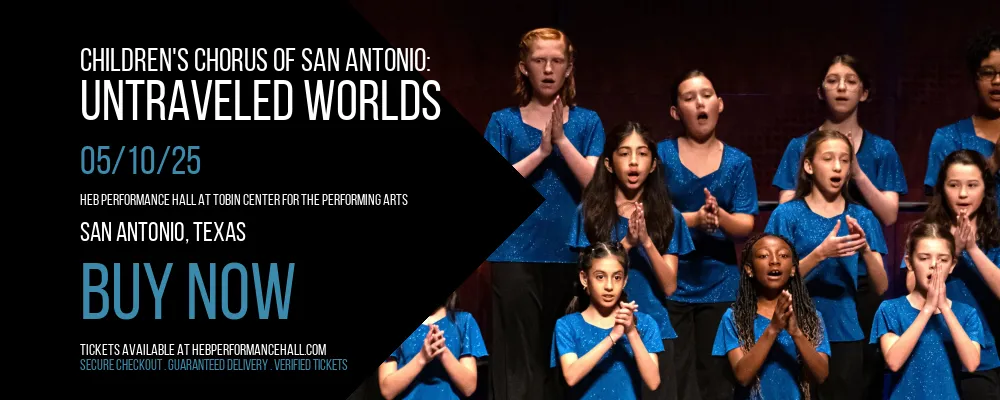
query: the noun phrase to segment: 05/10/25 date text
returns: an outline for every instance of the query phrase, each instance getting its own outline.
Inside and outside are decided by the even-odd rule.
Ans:
[[[152,146],[83,146],[81,153],[81,172],[86,175],[97,174],[105,175],[118,173],[120,169],[134,175],[172,174],[174,175],[197,174],[201,171],[201,160],[199,154],[200,146],[164,146],[160,148]]]

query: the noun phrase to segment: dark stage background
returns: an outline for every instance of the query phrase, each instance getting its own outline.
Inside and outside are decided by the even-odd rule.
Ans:
[[[530,29],[549,25],[566,31],[579,51],[576,66],[578,104],[599,112],[607,129],[628,118],[652,125],[660,139],[680,133],[681,125],[669,117],[671,78],[687,68],[706,70],[726,104],[718,130],[720,139],[752,156],[761,201],[777,201],[777,190],[769,184],[788,140],[817,127],[824,117],[815,92],[830,59],[843,51],[865,60],[873,76],[875,89],[870,103],[861,106],[861,126],[893,142],[904,165],[909,191],[900,201],[924,201],[922,186],[929,143],[936,128],[970,115],[975,100],[970,80],[963,66],[964,47],[972,34],[1000,14],[999,1],[905,2],[901,0],[870,2],[851,0],[826,3],[781,0],[751,3],[732,1],[628,2],[577,2],[554,0],[510,0],[489,5],[459,0],[411,1],[355,1],[354,5],[393,46],[426,48],[433,67],[423,75],[441,82],[443,95],[477,128],[484,130],[492,111],[515,104],[512,95],[519,37]],[[490,338],[490,265],[483,264],[460,288],[460,302],[480,322],[488,347]],[[901,254],[900,236],[904,225],[920,217],[919,212],[901,212],[897,223],[884,231],[892,252],[885,259],[890,272],[897,272]],[[890,275],[890,296],[901,295],[902,282]],[[762,230],[770,213],[762,210],[755,229]]]

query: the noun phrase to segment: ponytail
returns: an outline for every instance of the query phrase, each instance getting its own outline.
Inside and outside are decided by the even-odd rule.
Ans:
[[[464,327],[457,323],[456,314],[458,310],[458,300],[457,291],[450,294],[446,300],[444,306],[446,310],[446,317],[457,329],[459,336],[459,345],[461,348],[461,341],[464,340]]]
[[[565,315],[581,312],[586,308],[589,301],[589,295],[585,291],[580,283],[578,281],[574,283],[574,295],[565,311]]]
[[[455,313],[457,309],[457,305],[458,301],[457,291],[450,293],[444,304],[446,311],[446,315],[450,320],[451,322],[455,323]]]

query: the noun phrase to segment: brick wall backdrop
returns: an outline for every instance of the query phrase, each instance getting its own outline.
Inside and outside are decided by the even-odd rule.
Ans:
[[[761,201],[776,201],[777,190],[770,186],[771,177],[789,139],[817,127],[822,121],[822,109],[815,92],[829,60],[837,53],[848,52],[866,61],[875,79],[873,100],[859,111],[863,127],[893,141],[903,161],[910,192],[902,201],[923,201],[922,185],[929,142],[935,128],[969,115],[974,101],[971,83],[963,68],[963,50],[967,38],[983,24],[996,23],[1000,2],[987,0],[934,3],[893,0],[874,2],[851,0],[823,3],[782,0],[751,4],[733,1],[617,2],[589,2],[553,0],[511,0],[493,3],[452,0],[380,0],[355,2],[355,6],[395,47],[423,47],[431,58],[425,77],[441,82],[443,95],[475,126],[483,130],[492,111],[511,105],[519,35],[536,27],[551,26],[566,30],[579,50],[576,69],[580,105],[598,111],[607,127],[630,118],[652,125],[661,139],[677,134],[682,127],[669,117],[671,78],[689,68],[701,68],[709,74],[726,105],[718,130],[721,139],[752,156]],[[484,263],[459,289],[462,306],[477,317],[489,344],[490,304],[490,266]],[[900,233],[905,225],[920,215],[902,213],[897,224],[884,230],[893,252],[885,260],[894,272],[900,263]],[[757,230],[762,230],[769,216],[765,211],[757,220]],[[900,291],[898,280],[890,290]]]

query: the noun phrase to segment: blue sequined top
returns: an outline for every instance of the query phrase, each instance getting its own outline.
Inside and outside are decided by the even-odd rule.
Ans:
[[[433,323],[442,330],[446,346],[457,359],[466,356],[479,358],[487,356],[486,347],[477,323],[470,313],[459,311],[453,312],[454,321],[448,316]],[[431,399],[458,399],[465,398],[457,388],[451,384],[449,375],[439,359],[435,359],[424,367],[407,389],[396,398],[418,400]],[[425,337],[430,327],[426,325],[420,325],[389,357],[395,359],[400,369],[414,359],[421,351]]]
[[[958,150],[974,150],[988,157],[992,156],[995,144],[986,139],[980,137],[975,134],[972,118],[970,117],[958,121],[952,124],[937,129],[932,138],[928,158],[927,169],[924,182],[926,192],[931,193],[936,183],[941,165],[946,157],[951,153]],[[1000,179],[996,179],[997,193],[1000,193]],[[998,207],[1000,207],[1000,196],[996,196]]]
[[[526,178],[546,200],[487,258],[489,262],[574,263],[577,256],[565,246],[565,238],[581,196],[582,188],[557,147],[553,146],[552,153]],[[519,107],[510,107],[493,113],[485,132],[485,138],[513,165],[538,149],[543,132],[523,122]],[[565,135],[573,145],[584,157],[601,155],[605,141],[605,135],[602,123],[596,112],[580,107],[570,107],[568,121],[564,126]]]
[[[653,270],[646,250],[641,246],[637,246],[629,252],[629,267],[628,278],[625,290],[629,301],[635,301],[641,311],[653,318],[657,323],[663,339],[673,339],[678,336],[672,326],[666,306],[666,297]],[[674,228],[673,234],[665,254],[682,255],[687,254],[694,250],[694,245],[681,213],[673,207]],[[585,230],[583,210],[579,209],[569,237],[568,244],[573,251],[579,251],[591,245]],[[627,236],[629,219],[620,215],[618,221],[611,234],[611,240],[618,242]]]
[[[780,399],[797,400],[802,398],[798,383],[802,378],[803,367],[798,360],[799,354],[793,338],[786,330],[782,330],[778,335],[758,373],[760,391],[759,396],[754,396],[751,387],[736,386],[734,399]],[[713,356],[726,357],[731,350],[741,347],[739,342],[735,317],[732,308],[726,310],[720,323],[712,350]],[[817,312],[819,318],[821,331],[821,340],[815,350],[830,357],[831,352],[822,313]],[[754,320],[754,337],[758,341],[772,321],[768,318],[757,314]]]
[[[627,336],[623,336],[609,351],[604,354],[589,374],[574,386],[567,390],[566,399],[611,399],[630,400],[639,398],[643,383],[635,360],[632,346]],[[597,327],[585,321],[581,313],[573,313],[560,318],[556,324],[551,350],[550,367],[561,369],[559,363],[562,356],[573,353],[579,358],[585,355],[602,341],[607,339],[612,330]],[[640,311],[636,311],[636,326],[644,346],[649,353],[656,353],[664,351],[661,335],[653,318]],[[660,360],[660,362],[669,362],[672,360]]]
[[[889,387],[891,399],[918,399],[935,400],[950,399],[959,400],[959,396],[954,373],[961,364],[948,327],[943,315],[937,314],[931,317],[920,336],[908,359],[899,371],[891,374]],[[921,312],[911,305],[905,295],[898,298],[884,301],[877,310],[874,318],[870,343],[879,344],[881,337],[890,332],[900,336],[909,328]],[[983,329],[981,321],[972,307],[953,300],[951,309],[971,340],[982,344]]]
[[[986,315],[984,310],[1000,310],[1000,301],[994,293],[990,290],[978,268],[973,262],[967,251],[963,251],[946,283],[946,295],[955,302],[959,302],[974,308],[977,312],[980,320],[984,322],[982,348],[979,370],[988,370],[1000,367],[1000,358],[993,330]],[[1000,247],[984,251],[987,257],[996,265],[1000,265]],[[905,259],[901,264],[901,268],[906,268]]]
[[[879,191],[892,191],[904,196],[908,191],[906,179],[899,156],[893,144],[889,141],[877,135],[865,130],[856,157],[859,167]],[[787,147],[773,178],[772,185],[782,190],[795,190],[801,159],[809,134],[805,134],[790,141]],[[858,188],[854,180],[850,180],[848,189],[852,199],[866,208],[871,208]],[[867,269],[859,269],[859,276],[867,275]]]
[[[865,130],[856,157],[860,168],[880,191],[892,191],[903,195],[907,193],[907,183],[899,156],[893,144],[884,138]],[[802,155],[810,132],[791,140],[788,145],[772,180],[772,185],[782,190],[795,190]],[[850,193],[854,200],[869,208],[853,181],[849,185]]]
[[[859,324],[854,298],[857,290],[858,269],[868,268],[858,254],[849,257],[829,258],[816,265],[805,278],[806,285],[818,311],[822,312],[828,320],[829,338],[830,342],[842,342],[864,340],[864,335]],[[800,259],[804,258],[819,246],[833,228],[838,220],[841,222],[837,236],[843,236],[849,233],[846,216],[849,215],[856,219],[865,233],[870,249],[883,255],[887,253],[887,247],[883,236],[881,224],[871,211],[857,204],[849,203],[844,213],[831,218],[824,217],[813,212],[804,200],[796,199],[780,205],[773,211],[764,232],[779,234],[791,240]]]
[[[667,183],[674,206],[682,212],[697,212],[705,203],[705,187],[717,198],[719,206],[730,213],[758,215],[757,189],[750,157],[738,149],[724,144],[722,159],[719,167],[716,171],[699,178],[680,162],[676,139],[669,139],[658,143],[658,153],[666,168],[665,173]],[[678,288],[669,300],[692,303],[717,303],[735,301],[740,275],[735,246],[732,239],[720,230],[710,234],[692,226],[690,230],[696,251],[680,258],[678,268]]]

